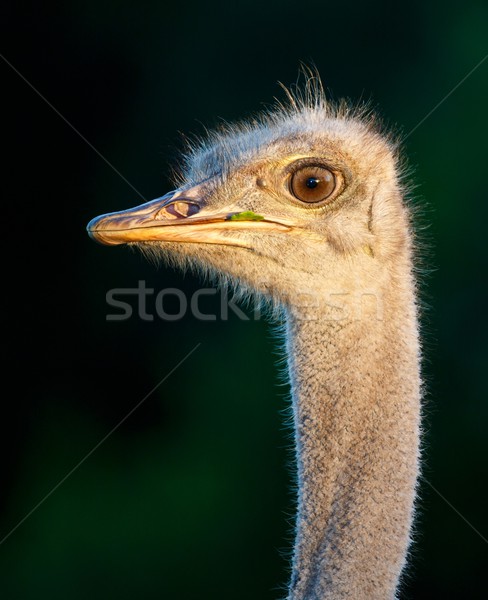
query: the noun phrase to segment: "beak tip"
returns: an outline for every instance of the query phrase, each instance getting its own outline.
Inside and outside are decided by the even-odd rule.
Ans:
[[[92,219],[91,219],[87,225],[86,230],[90,238],[96,241],[97,237],[96,236],[96,231],[97,223],[99,222],[100,218],[101,217],[96,217]]]
[[[90,239],[102,245],[113,245],[113,242],[110,242],[107,238],[103,236],[100,230],[99,225],[106,215],[102,215],[94,218],[86,225],[86,230]]]

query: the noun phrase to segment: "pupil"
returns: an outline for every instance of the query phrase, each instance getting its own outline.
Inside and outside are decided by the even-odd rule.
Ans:
[[[320,180],[318,178],[314,177],[309,177],[306,182],[306,186],[311,189],[313,189],[317,187],[319,183]]]

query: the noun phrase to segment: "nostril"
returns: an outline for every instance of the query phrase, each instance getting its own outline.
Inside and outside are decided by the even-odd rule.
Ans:
[[[196,204],[191,202],[181,201],[176,201],[173,205],[177,213],[185,217],[190,217],[196,214],[200,211],[200,206]]]
[[[157,213],[154,218],[157,220],[166,219],[177,219],[190,217],[196,214],[200,211],[200,206],[192,202],[180,200],[177,200],[165,206],[159,211]]]

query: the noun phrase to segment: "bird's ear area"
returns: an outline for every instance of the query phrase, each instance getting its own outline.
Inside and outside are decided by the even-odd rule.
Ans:
[[[369,218],[368,227],[374,239],[374,250],[376,255],[381,256],[385,259],[392,259],[396,256],[412,243],[409,234],[411,227],[411,217],[409,209],[404,203],[402,192],[399,186],[395,183],[390,189],[382,193],[374,193],[369,212]]]
[[[251,211],[235,202],[217,208],[207,204],[207,193],[202,185],[191,188],[182,189],[171,192],[162,197],[127,210],[102,215],[90,221],[87,227],[90,237],[100,243],[107,245],[115,245],[138,242],[185,242],[248,246],[242,238],[229,236],[230,231],[255,229],[282,232],[290,231],[294,224],[283,219],[271,219]]]

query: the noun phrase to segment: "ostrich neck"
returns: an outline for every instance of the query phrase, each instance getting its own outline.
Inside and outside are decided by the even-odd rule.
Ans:
[[[408,547],[418,466],[418,457],[420,388],[416,314],[412,282],[402,285],[391,281],[375,296],[351,294],[349,304],[335,309],[326,301],[326,309],[313,318],[299,311],[289,311],[287,318],[287,345],[296,435],[298,494],[298,507],[295,546],[288,600],[348,599],[353,600],[384,600],[394,598]]]

